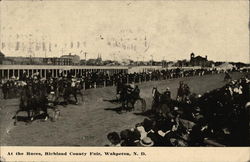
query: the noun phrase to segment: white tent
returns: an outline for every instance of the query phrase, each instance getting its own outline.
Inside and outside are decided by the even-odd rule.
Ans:
[[[237,66],[231,64],[227,62],[225,63],[224,63],[218,66],[216,66],[217,70],[231,70],[235,67]]]

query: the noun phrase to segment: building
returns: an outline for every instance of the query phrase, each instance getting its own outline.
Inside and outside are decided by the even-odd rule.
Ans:
[[[72,55],[70,52],[69,55],[62,55],[61,58],[71,59],[72,60],[72,64],[75,65],[79,65],[80,63],[80,56],[76,55]]]
[[[194,53],[191,53],[190,56],[190,65],[193,66],[203,66],[201,67],[207,66],[208,63],[207,56],[203,57],[199,56],[196,56],[196,58]]]
[[[17,57],[2,57],[0,61],[0,64],[7,65],[73,65],[72,60],[71,58],[67,58],[51,57],[43,58],[45,57],[23,57],[19,56]]]
[[[149,72],[156,71],[154,70],[159,70],[160,71],[164,69],[162,66],[131,66],[128,68],[128,72],[129,74],[134,73]]]
[[[55,57],[51,57],[49,58],[43,58],[43,62],[47,65],[73,65],[72,60],[71,58],[61,58]]]
[[[0,64],[2,64],[5,56],[0,50]]]
[[[9,79],[13,76],[21,78],[23,75],[25,71],[27,75],[32,76],[33,73],[39,72],[40,77],[43,78],[47,78],[49,73],[50,73],[52,77],[58,77],[62,71],[63,74],[67,74],[72,73],[75,77],[76,75],[80,76],[84,75],[85,72],[102,72],[105,74],[114,75],[112,74],[123,73],[128,73],[128,67],[124,66],[67,66],[41,65],[4,65],[0,66],[0,80],[3,79]]]

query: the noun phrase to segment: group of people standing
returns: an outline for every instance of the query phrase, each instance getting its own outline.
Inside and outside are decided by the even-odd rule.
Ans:
[[[172,100],[169,88],[161,95],[161,104],[151,106],[159,106],[156,108],[150,110],[144,115],[148,117],[141,123],[136,124],[134,128],[122,130],[121,132],[111,132],[106,136],[110,143],[108,146],[143,146],[147,147],[156,146],[249,146],[250,144],[250,96],[250,80],[246,77],[242,77],[241,79],[229,81],[224,87],[207,92],[202,95],[191,93],[188,85],[183,82],[180,82],[177,98]],[[156,111],[156,109],[161,109],[161,105],[166,104],[168,111],[164,112],[160,111]],[[153,93],[157,93],[157,89],[153,89]]]

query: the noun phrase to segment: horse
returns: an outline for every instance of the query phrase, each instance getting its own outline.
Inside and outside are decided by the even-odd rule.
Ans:
[[[190,95],[190,89],[188,85],[186,84],[184,84],[181,82],[179,87],[177,91],[177,96],[176,100],[179,101],[181,101],[182,102],[187,100],[189,95]]]
[[[65,103],[68,104],[70,97],[70,95],[74,95],[73,96],[75,100],[75,104],[78,104],[78,99],[77,97],[78,93],[81,97],[81,98],[83,102],[83,96],[82,91],[83,87],[82,86],[81,81],[74,81],[68,82],[70,81],[64,81],[63,84],[60,84],[57,89],[58,97],[58,98],[62,96],[63,98]]]
[[[170,105],[170,104],[166,102],[163,101],[166,101],[162,98],[164,97],[163,94],[160,93],[156,87],[153,87],[152,91],[152,95],[153,97],[151,109],[153,113],[166,117],[168,116],[170,117],[174,116],[171,114]]]
[[[143,112],[146,110],[146,101],[142,98],[140,96],[140,91],[138,87],[134,89],[128,85],[123,85],[123,88],[121,89],[120,96],[120,100],[122,104],[122,108],[126,110],[126,111],[130,111],[138,109]]]
[[[15,126],[17,122],[17,117],[18,113],[22,111],[26,111],[28,115],[29,122],[33,121],[37,113],[40,113],[40,109],[41,110],[46,114],[45,121],[49,115],[48,116],[47,109],[47,105],[48,101],[45,94],[43,93],[44,91],[37,89],[35,90],[38,91],[37,94],[33,94],[31,85],[26,85],[22,88],[21,93],[19,108],[16,112],[14,116],[15,119],[14,124]]]
[[[158,107],[159,108],[161,97],[162,94],[160,93],[156,87],[153,87],[152,91],[153,101],[152,99],[152,104],[151,108],[152,106],[152,111],[155,112],[157,112]]]

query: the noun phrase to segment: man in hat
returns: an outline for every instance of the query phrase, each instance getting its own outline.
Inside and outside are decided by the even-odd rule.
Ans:
[[[140,145],[143,147],[150,147],[154,146],[154,142],[150,137],[146,137],[141,140],[140,141]]]
[[[38,94],[40,89],[40,81],[39,81],[37,76],[35,76],[33,77],[32,88],[33,94]]]
[[[22,75],[21,73],[21,77],[20,80],[27,81],[28,76],[26,71],[24,70]]]
[[[177,91],[177,96],[176,100],[181,101],[183,101],[184,89],[184,85],[183,81],[180,81],[179,83],[179,87]]]
[[[169,104],[171,100],[171,92],[169,87],[168,86],[162,96],[162,103],[164,103]]]
[[[107,137],[110,142],[110,145],[108,146],[117,146],[115,147],[120,146],[122,145],[120,143],[121,141],[119,134],[116,132],[112,132],[108,134]]]
[[[133,91],[133,96],[135,100],[140,98],[140,90],[138,86],[139,85],[136,85]]]
[[[4,83],[3,83],[2,87],[3,97],[5,99],[7,99],[9,88],[9,81],[8,81]]]

